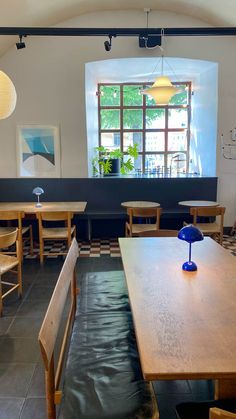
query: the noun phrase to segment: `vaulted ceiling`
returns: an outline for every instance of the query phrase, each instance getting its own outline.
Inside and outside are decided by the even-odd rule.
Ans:
[[[236,26],[236,0],[147,0],[111,0],[9,0],[1,0],[0,26],[49,26],[59,24],[64,21],[82,14],[90,12],[129,9],[142,10],[147,7],[153,10],[158,10],[179,13],[200,19],[208,25],[217,26]],[[16,41],[12,37],[0,36],[0,53],[7,49],[11,45]]]

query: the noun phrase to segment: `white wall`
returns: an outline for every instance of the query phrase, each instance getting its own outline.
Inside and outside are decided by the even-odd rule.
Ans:
[[[217,122],[218,100],[218,71],[217,64],[213,63],[208,63],[207,69],[203,67],[202,71],[198,75],[193,84],[192,109],[191,131],[190,144],[190,159],[192,163],[190,163],[190,171],[198,173],[204,176],[216,176],[216,158],[217,136]]]
[[[17,124],[31,123],[44,124],[59,124],[61,136],[62,164],[62,177],[87,177],[87,152],[85,98],[85,63],[109,58],[144,57],[154,57],[158,55],[158,50],[146,50],[138,48],[138,39],[131,37],[126,38],[120,37],[113,40],[113,48],[109,53],[104,50],[104,37],[70,37],[27,37],[25,41],[27,45],[26,49],[17,51],[14,46],[0,59],[0,68],[11,77],[16,87],[18,98],[16,109],[14,113],[10,118],[0,121],[0,177],[16,177],[16,158],[15,135]],[[170,56],[213,61],[219,64],[219,76],[218,131],[226,135],[236,124],[235,108],[236,102],[236,87],[235,78],[236,58],[235,49],[236,37],[171,37],[165,39],[165,55]],[[143,11],[118,11],[116,12],[104,12],[84,15],[70,21],[62,23],[58,26],[85,27],[146,27],[146,17]],[[219,178],[219,201],[227,206],[226,225],[232,224],[236,218],[236,191],[234,187],[236,174],[236,161],[229,161],[222,158],[220,147],[218,143],[217,174]],[[187,17],[169,13],[150,12],[149,27],[169,27],[205,26],[205,23]]]

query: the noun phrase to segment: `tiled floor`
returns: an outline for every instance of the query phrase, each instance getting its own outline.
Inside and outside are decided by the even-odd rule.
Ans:
[[[44,392],[44,379],[37,337],[40,326],[59,273],[63,262],[63,258],[59,257],[45,260],[44,267],[40,267],[38,260],[24,259],[23,270],[23,299],[19,301],[16,294],[9,295],[4,303],[4,317],[0,319],[0,419],[46,419]],[[154,386],[161,415],[159,419],[176,419],[174,408],[175,404],[182,401],[199,400],[212,397],[213,393],[212,383],[207,381],[173,381],[169,382],[155,382]],[[77,268],[79,282],[90,272],[109,272],[122,270],[122,263],[117,250],[115,257],[111,257],[106,254],[96,253],[99,257],[88,257],[93,255],[93,250],[81,247]],[[236,240],[231,243],[226,240],[230,251],[236,253]],[[96,242],[96,249],[103,249]],[[90,252],[83,256],[82,250]],[[108,247],[110,245],[104,242],[104,246]],[[107,252],[108,248],[102,250]]]
[[[78,241],[80,250],[80,257],[99,257],[102,255],[109,255],[112,257],[120,257],[120,252],[119,248],[118,239],[114,238],[110,239],[93,239],[90,241],[84,241],[80,240]],[[224,235],[223,246],[231,252],[232,254],[236,255],[236,236],[228,236]],[[57,251],[61,251],[65,250],[65,246],[62,243],[58,242],[57,243],[53,242],[52,243],[48,242],[44,249],[50,252]],[[24,255],[25,259],[38,259],[39,255],[39,247],[37,243],[34,246],[34,254],[32,255],[29,254],[29,247],[25,246],[24,251]],[[48,256],[50,259],[54,257],[53,255]]]

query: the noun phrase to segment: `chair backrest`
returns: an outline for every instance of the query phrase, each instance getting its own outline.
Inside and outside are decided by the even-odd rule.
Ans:
[[[197,217],[213,217],[220,216],[221,218],[221,225],[223,225],[224,216],[225,212],[225,207],[218,206],[216,207],[194,207],[190,208],[190,213],[193,217],[193,223],[196,224],[197,222]]]
[[[0,220],[3,221],[8,221],[12,220],[12,221],[16,220],[18,223],[18,228],[21,229],[22,227],[22,217],[23,219],[25,215],[24,212],[20,211],[0,211]]]
[[[156,219],[156,229],[159,229],[160,225],[160,217],[162,210],[162,208],[161,207],[157,207],[155,208],[129,208],[128,207],[127,212],[129,216],[129,220],[130,228],[132,229],[133,222],[133,218],[136,217],[147,219],[148,218],[152,218],[152,217]]]
[[[178,233],[178,230],[173,230],[161,229],[159,230],[152,230],[139,233],[139,236],[142,237],[177,237]]]
[[[17,242],[18,230],[17,228],[16,230],[12,231],[12,232],[0,235],[0,248],[4,249],[16,243]]]
[[[73,217],[73,213],[69,211],[64,211],[52,212],[48,211],[42,212],[41,211],[37,213],[37,218],[42,220],[43,221],[68,221],[72,219]]]
[[[128,208],[127,211],[128,215],[134,217],[146,218],[153,217],[157,217],[161,214],[162,210],[160,207],[155,207],[157,208]]]

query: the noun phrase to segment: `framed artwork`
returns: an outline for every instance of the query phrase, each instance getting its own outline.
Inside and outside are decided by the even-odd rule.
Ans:
[[[17,127],[17,169],[19,177],[60,177],[61,173],[60,160],[60,150],[59,127],[48,125],[21,125]]]

